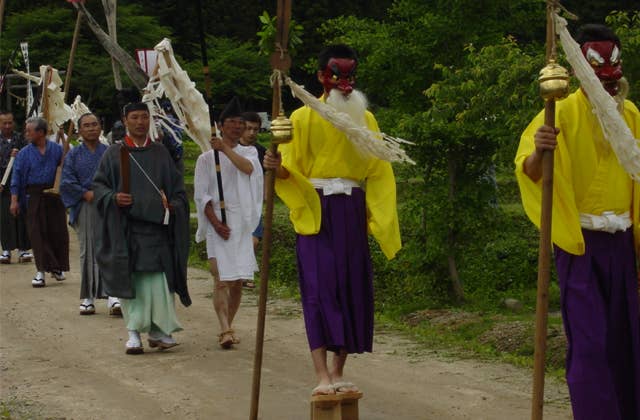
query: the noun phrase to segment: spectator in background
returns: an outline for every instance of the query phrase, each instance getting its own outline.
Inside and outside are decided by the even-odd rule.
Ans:
[[[0,186],[0,242],[3,251],[0,257],[0,263],[5,264],[11,264],[11,251],[18,248],[18,258],[19,262],[30,262],[32,258],[32,254],[28,251],[31,247],[28,235],[26,224],[25,215],[20,213],[14,217],[9,211],[11,199],[10,187],[12,173],[6,174],[9,162],[11,158],[16,156],[20,150],[28,144],[22,135],[14,130],[14,118],[11,112],[0,111],[0,180],[7,176],[6,183]]]
[[[239,141],[244,146],[251,146],[256,148],[263,173],[264,174],[263,160],[267,149],[257,141],[262,122],[260,116],[255,112],[245,112],[241,115],[245,122],[245,129],[243,134]],[[257,255],[257,249],[263,235],[263,219],[261,214],[258,225],[252,234],[252,236],[254,251]],[[243,287],[250,289],[255,289],[255,281],[248,279],[243,281]]]

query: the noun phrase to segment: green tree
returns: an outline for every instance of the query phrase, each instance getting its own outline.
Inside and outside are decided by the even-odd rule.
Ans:
[[[58,2],[57,6],[41,6],[24,11],[10,14],[7,18],[2,36],[3,42],[0,54],[2,62],[6,61],[11,52],[22,41],[29,42],[29,55],[31,71],[35,71],[39,65],[49,64],[61,71],[66,71],[76,18],[75,9]],[[76,53],[68,98],[70,102],[78,93],[90,109],[102,116],[113,113],[112,100],[115,92],[110,57],[98,43],[89,28],[84,25],[81,30]],[[142,8],[136,5],[120,6],[120,17],[118,21],[119,34],[118,39],[119,43],[125,50],[133,53],[136,48],[152,48],[160,40],[170,35],[169,29],[161,26],[153,17],[142,15]],[[13,64],[20,69],[24,70],[22,59]],[[129,80],[125,77],[122,84],[131,86]],[[94,16],[102,16],[101,9],[97,9]]]
[[[630,84],[630,91],[629,98],[639,105],[640,93],[640,57],[637,53],[640,49],[640,11],[628,12],[616,11],[607,16],[606,23],[612,27],[620,38],[622,46],[623,68],[624,73]]]
[[[536,0],[504,1],[438,1],[398,0],[391,7],[389,17],[385,22],[347,17],[330,20],[320,29],[324,35],[333,34],[333,40],[351,43],[361,52],[362,58],[359,68],[359,82],[375,104],[383,127],[395,127],[400,135],[417,143],[409,152],[418,163],[415,168],[406,169],[406,175],[424,179],[424,186],[416,198],[418,207],[422,207],[427,240],[422,251],[435,277],[449,280],[455,300],[462,301],[464,296],[457,260],[461,247],[495,211],[495,162],[501,145],[512,139],[525,123],[512,113],[515,106],[531,111],[531,89],[538,69],[532,69],[526,54],[517,47],[514,34],[523,39],[534,39],[536,29],[545,29],[544,4]],[[533,10],[541,17],[537,26],[530,23]],[[508,15],[512,17],[507,22],[496,18]],[[500,81],[499,97],[495,82]]]

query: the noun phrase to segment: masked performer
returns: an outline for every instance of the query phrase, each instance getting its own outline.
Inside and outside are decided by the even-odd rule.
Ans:
[[[306,105],[290,115],[294,130],[292,143],[281,146],[281,155],[273,156],[269,151],[264,160],[265,168],[276,170],[276,191],[289,208],[297,238],[299,282],[307,336],[318,383],[311,395],[358,392],[358,388],[342,376],[348,353],[372,352],[374,308],[372,270],[367,233],[372,232],[388,259],[394,257],[401,245],[397,215],[395,178],[389,162],[365,155],[340,131]],[[362,93],[354,89],[357,58],[355,51],[348,46],[338,45],[326,48],[319,56],[318,79],[325,89],[322,101],[347,114],[360,125],[378,132],[377,121],[367,109],[366,99]],[[335,353],[330,367],[327,362],[327,351]]]
[[[566,362],[566,374],[575,420],[601,420],[640,419],[640,332],[634,234],[638,246],[639,187],[624,170],[604,135],[583,84],[581,88],[557,103],[555,118],[557,128],[544,126],[544,113],[540,113],[529,125],[522,135],[515,161],[517,176],[525,209],[533,223],[538,224],[540,219],[541,185],[541,157],[544,150],[554,150],[555,161],[552,236],[561,295],[561,306],[568,347]],[[611,96],[618,96],[622,74],[620,40],[610,29],[602,25],[584,25],[575,39],[605,89]],[[640,114],[634,103],[618,98],[623,107],[622,117],[636,139],[640,138]]]

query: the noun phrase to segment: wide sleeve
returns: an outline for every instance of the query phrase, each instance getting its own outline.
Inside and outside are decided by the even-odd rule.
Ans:
[[[389,162],[380,161],[371,166],[371,170],[366,181],[366,203],[368,215],[368,230],[374,237],[379,244],[383,252],[388,259],[392,259],[402,246],[401,241],[397,211],[396,200],[396,186],[393,171]]]
[[[195,238],[196,242],[201,242],[205,240],[208,227],[210,223],[204,212],[205,207],[209,201],[215,204],[215,194],[217,187],[211,178],[211,171],[215,171],[215,167],[213,166],[210,154],[214,152],[205,152],[199,156],[196,162],[194,178],[194,200],[197,214],[198,224]]]
[[[21,151],[16,155],[12,169],[12,174],[10,188],[11,194],[19,195],[21,190],[24,189],[24,184],[26,172],[25,169],[25,163],[27,159],[26,152]]]
[[[135,293],[131,276],[131,271],[128,246],[128,219],[126,215],[126,209],[120,209],[116,204],[114,196],[120,187],[119,166],[119,145],[113,145],[104,154],[94,177],[92,188],[94,192],[94,202],[96,206],[96,222],[94,226],[95,249],[96,260],[104,278],[105,293],[111,296],[123,298],[135,298]]]
[[[172,174],[170,179],[173,181],[172,188],[172,192],[169,198],[172,209],[169,232],[170,236],[170,241],[173,245],[174,270],[173,270],[175,277],[173,281],[174,290],[178,295],[182,304],[187,307],[193,304],[188,291],[187,280],[187,274],[190,243],[190,217],[189,204],[184,187],[184,183],[182,175],[177,165],[172,161],[168,162],[169,170]]]
[[[80,149],[76,148],[69,152],[65,157],[62,172],[60,187],[61,198],[66,208],[74,207],[77,204],[83,200],[83,194],[88,190],[83,187],[82,183],[79,178],[75,165],[75,156]]]
[[[293,224],[295,232],[302,235],[310,235],[319,233],[321,222],[321,209],[319,196],[306,175],[311,165],[311,154],[309,150],[310,132],[311,128],[309,122],[309,109],[305,107],[294,112],[291,116],[293,127],[293,137],[291,142],[280,146],[280,151],[282,155],[282,166],[289,171],[289,176],[285,179],[277,178],[275,184],[275,191],[289,209],[290,213],[290,219]]]
[[[572,181],[572,167],[571,158],[563,132],[562,125],[562,116],[556,112],[556,125],[561,129],[557,137],[558,145],[554,153],[553,205],[552,210],[552,241],[565,251],[575,255],[583,255],[585,251],[585,245],[580,224],[579,214],[576,204]],[[515,173],[520,190],[523,207],[528,217],[535,226],[540,228],[541,212],[542,181],[534,182],[524,173],[523,167],[525,159],[535,150],[534,135],[538,128],[544,124],[544,112],[540,112],[532,121],[522,134],[515,160]]]
[[[396,183],[392,167],[389,162],[377,159],[371,159],[366,178],[366,200],[368,227],[369,232],[373,235],[387,258],[391,260],[402,247],[396,201]],[[379,128],[375,119],[371,114],[367,112],[367,123],[370,130],[379,132]]]
[[[27,163],[28,165],[28,148],[23,148],[18,153],[14,161],[12,172],[10,190],[11,194],[18,196],[18,198],[21,210],[26,212],[26,185],[28,173]]]
[[[242,156],[251,162],[253,169],[252,173],[248,175],[239,171],[237,180],[238,182],[237,189],[239,193],[240,207],[242,214],[243,222],[253,230],[257,227],[262,213],[262,207],[264,187],[263,174],[256,147],[241,147],[239,151]]]

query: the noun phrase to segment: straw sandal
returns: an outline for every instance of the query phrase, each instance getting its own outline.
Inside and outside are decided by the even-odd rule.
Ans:
[[[218,336],[219,340],[218,339],[220,346],[224,349],[230,349],[234,343],[233,330],[229,329],[220,333]]]

